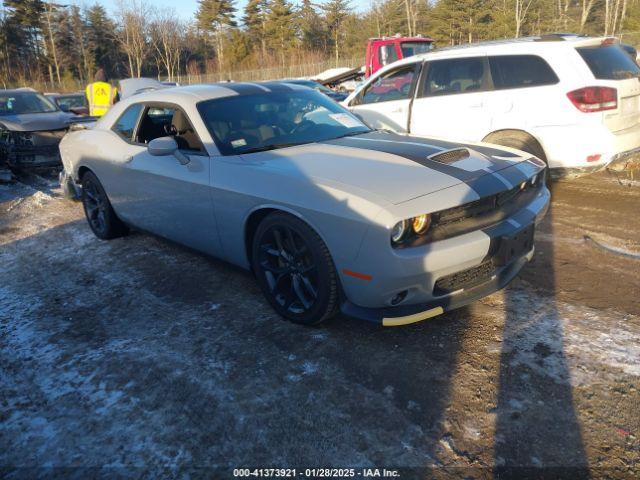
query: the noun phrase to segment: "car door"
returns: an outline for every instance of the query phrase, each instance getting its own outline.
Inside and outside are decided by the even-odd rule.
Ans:
[[[217,255],[220,249],[210,191],[210,159],[185,112],[175,104],[146,104],[129,145],[127,155],[122,160],[119,184],[114,187],[113,203],[117,214],[137,227],[201,251]],[[188,162],[181,162],[175,154],[156,156],[149,153],[147,146],[150,141],[163,136],[171,136],[177,141],[180,151]]]
[[[419,70],[419,63],[411,63],[384,73],[379,76],[364,88],[361,93],[354,98],[349,106],[352,112],[359,116],[371,127],[377,129],[387,129],[403,133],[407,132],[411,101],[414,92]]]
[[[484,132],[488,131],[492,119],[485,112],[484,97],[490,81],[486,57],[482,56],[467,57],[426,61],[424,70],[411,111],[410,132],[417,135],[433,136],[465,141],[477,141],[481,139]]]

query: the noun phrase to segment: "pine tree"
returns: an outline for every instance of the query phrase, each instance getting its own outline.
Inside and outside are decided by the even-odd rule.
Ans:
[[[122,74],[119,67],[122,53],[116,40],[116,28],[115,24],[108,15],[104,7],[96,3],[85,12],[85,23],[86,39],[88,54],[87,68],[92,68],[87,71],[87,76],[92,78],[95,72],[93,69],[101,68],[106,72],[108,77],[118,76]]]
[[[348,16],[351,10],[349,0],[330,0],[321,6],[322,9],[325,15],[325,24],[333,44],[336,63],[339,61],[341,42],[344,35],[343,28],[344,23]]]
[[[242,21],[249,36],[260,41],[260,49],[263,56],[266,56],[266,32],[265,25],[268,8],[268,4],[267,0],[249,0],[245,7]]]
[[[224,35],[225,29],[236,26],[234,15],[236,10],[233,4],[232,0],[199,0],[199,7],[196,16],[199,29],[206,34],[214,38],[219,69],[223,69],[224,55],[223,49],[224,45]]]
[[[272,51],[280,54],[281,62],[284,67],[288,51],[295,47],[294,41],[296,34],[296,26],[294,20],[295,16],[291,4],[286,0],[271,0],[267,14],[265,24],[265,30],[268,45]]]
[[[309,50],[318,50],[326,48],[327,41],[321,18],[311,0],[303,0],[299,9],[298,14],[299,31],[303,48]]]

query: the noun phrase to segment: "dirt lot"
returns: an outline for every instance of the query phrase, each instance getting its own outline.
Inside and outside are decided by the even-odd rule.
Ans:
[[[268,308],[250,274],[139,232],[111,242],[98,241],[87,228],[80,204],[61,199],[57,183],[30,176],[13,185],[0,185],[0,477],[19,478],[37,473],[26,468],[87,478],[88,474],[143,476],[196,474],[227,478],[236,467],[373,467],[402,468],[403,479],[420,476],[480,478],[499,476],[566,478],[588,477],[638,478],[640,471],[640,182],[605,173],[553,185],[554,207],[538,232],[536,258],[509,288],[467,308],[413,326],[389,329],[341,317],[322,328],[304,328],[283,321]]]

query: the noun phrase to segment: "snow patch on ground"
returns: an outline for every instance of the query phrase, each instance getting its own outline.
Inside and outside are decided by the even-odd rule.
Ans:
[[[512,353],[511,366],[525,365],[541,376],[548,376],[561,383],[570,383],[574,386],[602,382],[602,375],[613,377],[621,373],[640,377],[640,330],[636,325],[640,324],[640,318],[629,314],[622,314],[613,310],[595,310],[585,306],[556,302],[550,303],[543,298],[532,299],[531,293],[512,288],[507,295],[492,296],[492,305],[507,315],[514,315],[518,311],[531,311],[530,315],[516,322],[506,321],[502,351]],[[607,372],[596,373],[606,367]]]

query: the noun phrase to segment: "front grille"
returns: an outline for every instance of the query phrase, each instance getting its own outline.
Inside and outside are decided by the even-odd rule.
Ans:
[[[429,159],[445,164],[449,164],[469,157],[470,155],[469,151],[464,148],[458,149],[450,150],[430,156]]]
[[[437,280],[434,287],[434,295],[438,296],[448,294],[464,288],[470,288],[485,282],[491,279],[495,272],[497,267],[492,259],[474,267],[452,274],[448,275]]]

